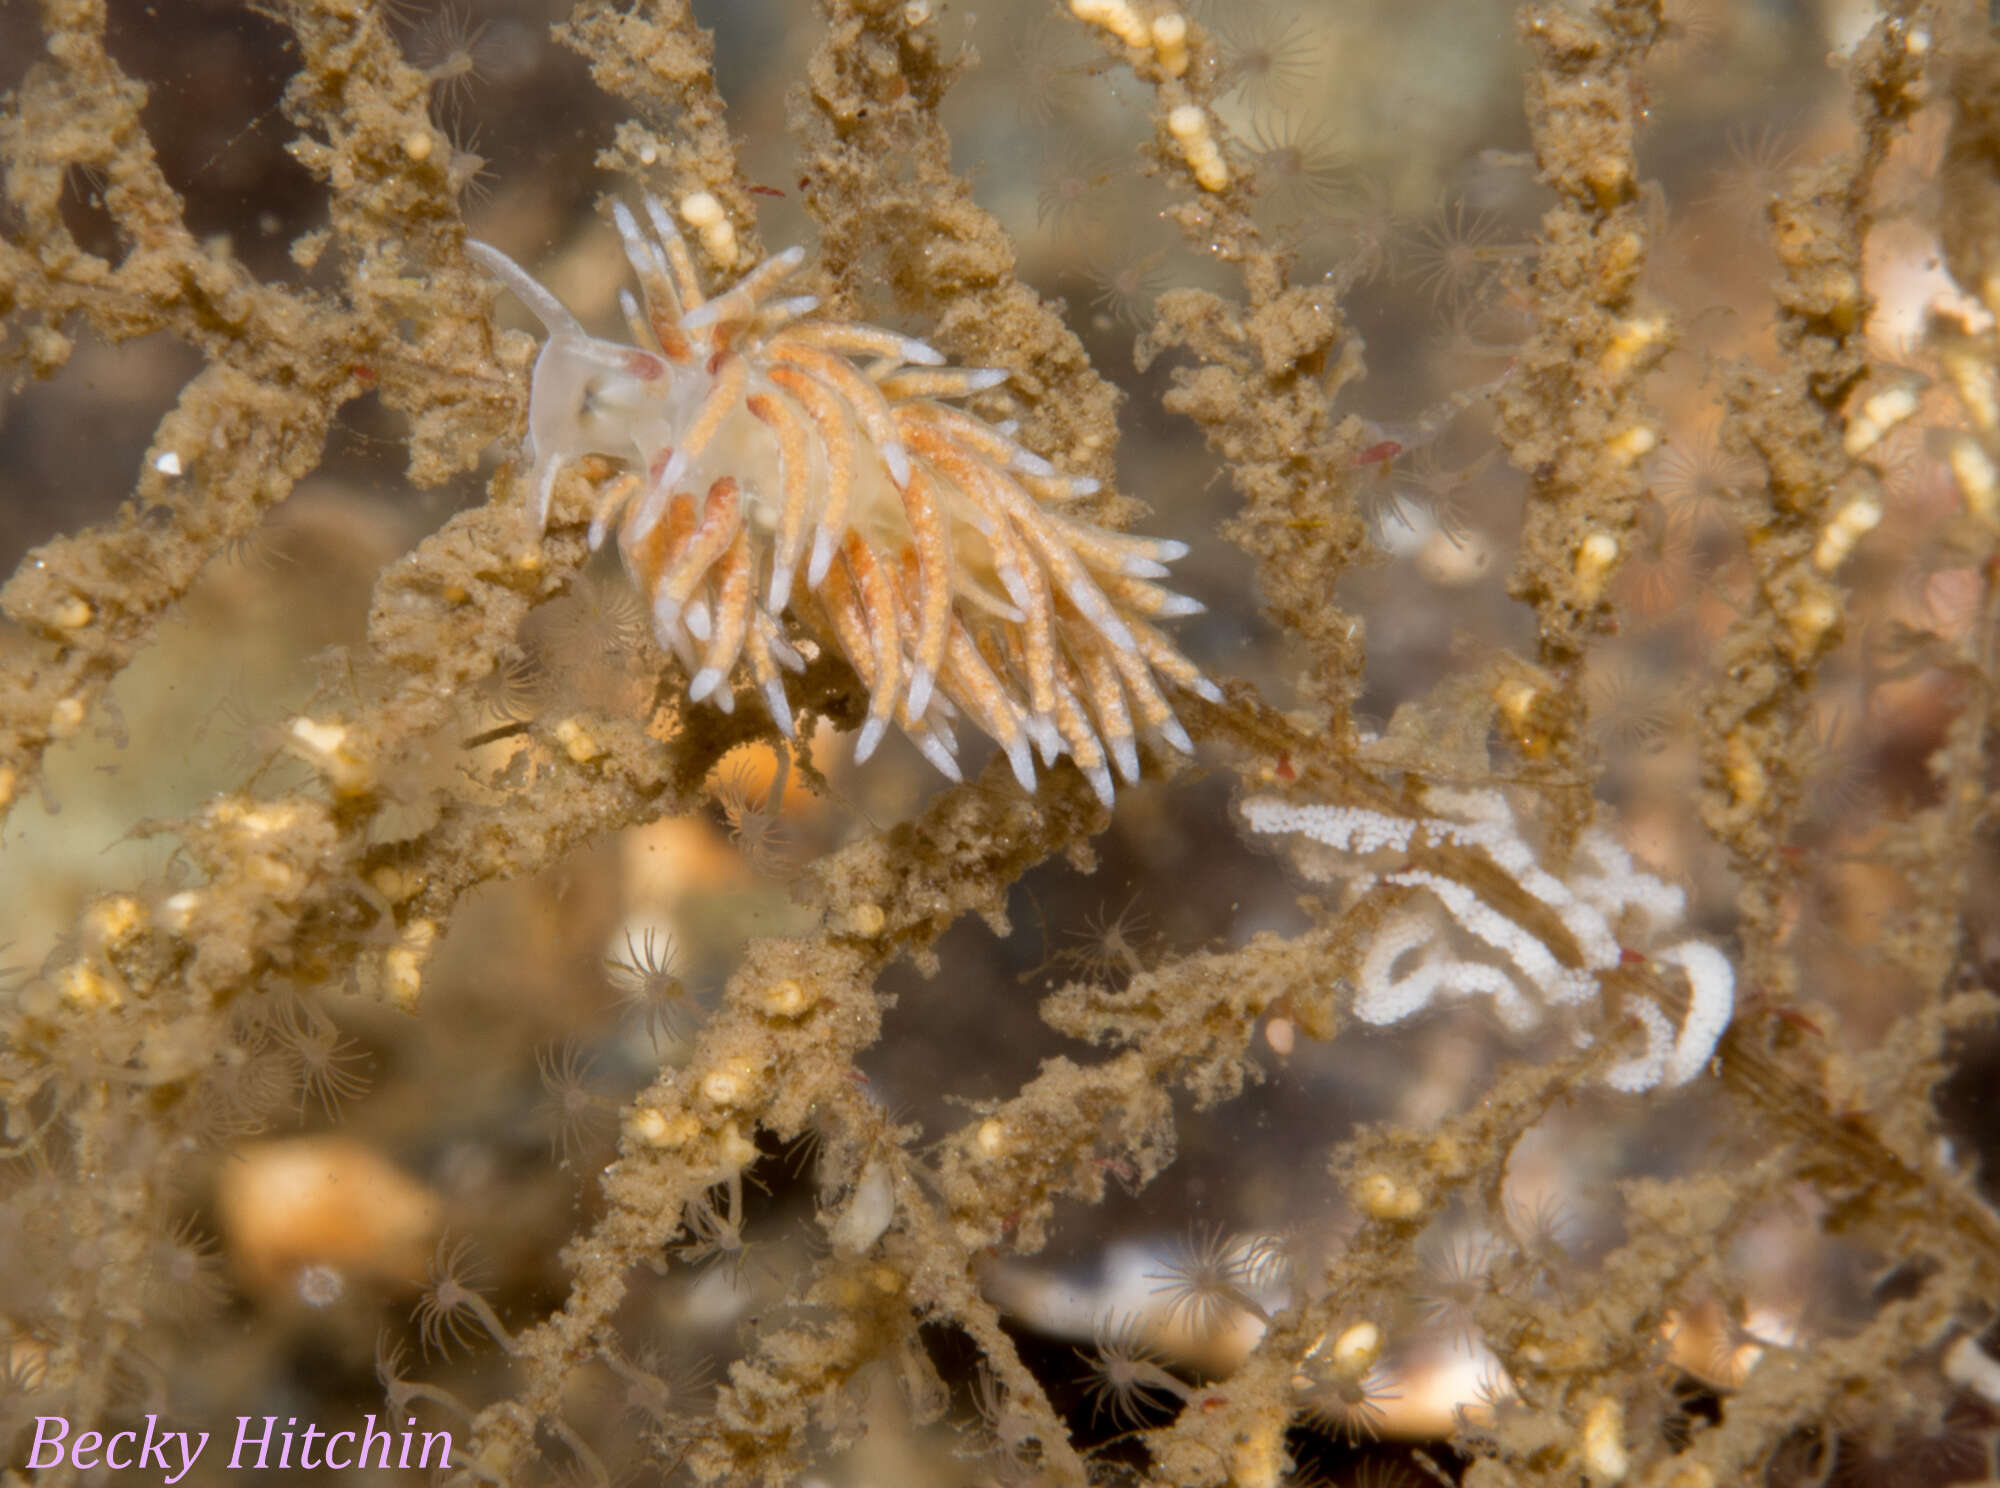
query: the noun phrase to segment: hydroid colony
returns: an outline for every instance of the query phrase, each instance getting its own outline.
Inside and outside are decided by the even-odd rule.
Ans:
[[[739,934],[615,855],[670,814],[692,840],[720,758],[743,740],[851,691],[872,748],[892,724],[956,767],[943,730],[965,724],[1043,761],[1069,751],[1103,790],[1148,720],[1119,660],[1158,614],[1131,598],[1176,545],[1135,547],[1070,519],[1085,484],[1036,465],[1015,444],[1110,462],[1115,400],[1034,283],[1033,249],[1087,217],[1009,235],[974,200],[952,146],[1012,101],[960,70],[932,12],[964,8],[826,0],[808,68],[756,57],[760,82],[796,91],[797,180],[831,273],[895,261],[899,303],[971,361],[1016,367],[1027,433],[991,373],[945,369],[927,346],[833,324],[790,290],[783,254],[706,306],[661,211],[623,214],[645,296],[626,336],[594,342],[555,300],[488,254],[551,329],[531,405],[537,519],[592,486],[691,692],[748,703],[730,727],[642,716],[644,685],[471,719],[479,682],[523,653],[553,671],[559,606],[584,615],[581,527],[523,543],[518,481],[324,608],[369,620],[366,649],[308,704],[273,704],[300,763],[185,808],[194,873],[92,905],[44,971],[10,996],[0,1060],[13,1140],[31,1144],[0,1205],[11,1265],[1,1431],[25,1412],[115,1424],[144,1403],[121,1378],[165,1361],[172,1410],[226,1419],[318,1379],[319,1405],[475,1416],[479,1474],[879,1481],[883,1442],[914,1444],[936,1481],[1269,1484],[1415,1459],[1354,1442],[1421,1403],[1422,1351],[1477,1336],[1495,1357],[1425,1432],[1465,1482],[1854,1482],[1876,1452],[1918,1463],[1963,1397],[2000,1251],[1990,1212],[1938,1153],[1931,1092],[1949,1033],[1987,1016],[1993,563],[1990,332],[1926,338],[1943,374],[1920,421],[1953,442],[1963,517],[1928,587],[1970,594],[1975,616],[1906,646],[1873,719],[1925,780],[1853,821],[1809,822],[1791,765],[1856,631],[1922,522],[1907,493],[1850,499],[1863,472],[1764,487],[1769,452],[1860,455],[1872,407],[1837,405],[1862,313],[1819,289],[1860,282],[1869,174],[1923,64],[1928,112],[1973,121],[1985,31],[1896,4],[1852,69],[1868,139],[1791,189],[1773,384],[1720,399],[1691,356],[1641,386],[1667,323],[1631,289],[1676,226],[1641,211],[1641,161],[1619,129],[1640,111],[1662,142],[1698,141],[1707,94],[1649,3],[1530,5],[1520,15],[1536,164],[1554,197],[1520,183],[1516,218],[1551,211],[1525,250],[1453,205],[1409,248],[1408,79],[1457,90],[1418,25],[1497,22],[1480,6],[1047,7],[1117,53],[1073,67],[1069,91],[1161,171],[1144,220],[1102,230],[1176,286],[1134,316],[1142,358],[1170,358],[1162,404],[1207,437],[1234,494],[1180,490],[1177,531],[1223,534],[1253,561],[1202,655],[1260,598],[1293,658],[1240,656],[1222,707],[1175,701],[1241,812],[1193,782],[1132,793],[1110,829],[1079,791],[941,790],[797,874],[807,919]],[[294,257],[326,256],[323,298],[245,270],[227,242],[191,233],[148,132],[174,133],[106,52],[89,0],[45,0],[34,81],[0,115],[7,205],[28,236],[0,246],[31,366],[52,376],[81,322],[107,338],[164,330],[208,362],[156,435],[130,515],[41,550],[9,593],[6,790],[25,790],[200,564],[324,459],[327,428],[366,389],[414,418],[413,469],[449,475],[512,433],[517,342],[496,351],[434,109],[456,66],[410,67],[380,5],[263,7],[293,49],[284,159],[326,183]],[[203,1242],[176,1223],[212,1162],[242,1171],[241,1133],[334,1114],[350,1081],[335,1018],[383,1085],[349,1147],[451,1186],[449,1243],[420,1232],[294,1272],[231,1261],[245,1297],[220,1323],[175,1340]],[[727,214],[750,180],[794,180],[731,156],[705,42],[672,0],[641,11],[583,2],[556,39],[618,97],[578,135],[665,195],[679,223],[725,273]],[[1728,402],[1721,445],[1745,462],[1709,503],[1700,549],[1734,603],[1631,604],[1640,431]],[[1091,1255],[1204,1201],[1187,1255],[1149,1262],[1140,1317],[1058,1327],[1000,1300],[995,1275],[1054,1241]],[[1408,566],[1361,571],[1425,520],[1471,544],[1512,526],[1501,472],[1532,485],[1525,595],[1557,655],[1490,621],[1502,584],[1416,590]],[[1706,711],[1659,753],[1587,750],[1575,688],[1602,664],[1696,657]],[[1397,384],[1393,350],[1419,338],[1386,314],[1396,280],[1445,315],[1456,378],[1466,361],[1504,359],[1464,387]],[[1107,919],[1037,1007],[1005,958],[1044,949],[1097,897],[1059,859],[1106,868]],[[1789,1274],[1833,1245],[1887,1268],[1856,1288],[1814,1283],[1810,1312],[1745,1261],[1778,1247]],[[1323,160],[1284,88],[1395,135],[1375,164]],[[1848,956],[1853,916],[1793,905],[1900,867],[1916,889]],[[1252,189],[1339,214],[1294,263],[1251,231]],[[102,141],[104,242],[57,199],[80,141]],[[1471,1008],[1370,1041],[1349,1022],[1391,1022],[1471,992],[1523,1031],[1484,1030]],[[1313,896],[1241,848],[1246,825],[1348,894]],[[560,1170],[513,1149],[537,1065]],[[1467,615],[1484,663],[1426,664],[1421,631]],[[1992,154],[1961,139],[1951,199],[1985,201]],[[741,785],[714,792],[745,859],[758,855]],[[1735,1164],[1701,1145],[1706,1108],[1755,1149]],[[1169,1346],[1179,1333],[1258,1335],[1205,1361]],[[810,1176],[786,1183],[772,1144],[812,1134]],[[694,1322],[723,1272],[764,1290]],[[493,1257],[481,1319],[459,1235]],[[953,670],[962,632],[1006,706]],[[1731,26],[1812,9],[1698,6]],[[1493,451],[1471,429],[1487,400],[1511,410]],[[1379,471],[1404,515],[1364,530]],[[1425,725],[1348,726],[1369,701]],[[1167,491],[1135,439],[1119,470]],[[1641,870],[1588,830],[1610,826],[1652,863]],[[840,654],[790,683],[787,652]],[[957,1406],[962,1429],[926,1439],[920,1422]],[[495,173],[514,202],[530,149]]]

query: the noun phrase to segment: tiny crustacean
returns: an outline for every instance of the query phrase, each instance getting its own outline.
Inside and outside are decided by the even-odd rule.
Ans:
[[[763,261],[714,298],[703,297],[689,251],[665,208],[646,198],[650,236],[623,202],[612,211],[644,298],[620,291],[630,344],[591,337],[556,297],[498,249],[473,241],[467,251],[531,309],[548,331],[534,368],[528,415],[532,520],[543,528],[560,468],[586,454],[625,462],[598,490],[589,536],[593,548],[615,527],[626,572],[648,600],[656,638],[689,669],[688,697],[732,710],[734,677],[746,667],[784,733],[794,728],[781,671],[803,665],[795,640],[834,648],[871,694],[855,757],[865,760],[893,722],[949,778],[960,779],[953,723],[962,718],[997,741],[1025,789],[1035,788],[1034,750],[1046,766],[1066,752],[1108,805],[1114,765],[1128,782],[1139,777],[1135,730],[1143,726],[1184,754],[1193,748],[1161,684],[1217,699],[1220,693],[1154,623],[1202,608],[1156,583],[1186,544],[1107,530],[1060,509],[1098,484],[1060,471],[998,426],[951,404],[1006,381],[1004,370],[948,368],[936,350],[908,335],[819,315],[814,296],[776,296],[805,257],[797,247]]]

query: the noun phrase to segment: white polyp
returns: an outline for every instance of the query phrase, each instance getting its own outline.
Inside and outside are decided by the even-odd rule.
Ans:
[[[1170,747],[1185,755],[1193,756],[1195,752],[1194,744],[1184,727],[1174,715],[1169,713],[1158,722],[1157,730]]]
[[[725,715],[733,715],[734,707],[734,694],[729,688],[723,688],[714,694],[714,706]]]
[[[1171,572],[1165,565],[1157,561],[1138,554],[1129,554],[1121,560],[1120,571],[1128,576],[1145,579],[1157,579],[1169,577]]]
[[[911,468],[907,449],[900,441],[892,440],[880,446],[879,451],[895,485],[900,489],[907,486],[911,477]]]
[[[929,666],[920,664],[913,671],[907,694],[907,707],[911,717],[922,717],[929,705],[935,683],[935,674]]]
[[[854,759],[857,764],[866,761],[879,745],[887,730],[888,720],[878,715],[868,718],[859,734],[854,753]]]
[[[1187,542],[1169,539],[1153,539],[1151,545],[1155,556],[1164,562],[1172,562],[1184,557],[1191,551]]]
[[[1178,618],[1205,613],[1206,607],[1202,602],[1190,596],[1169,592],[1164,597],[1156,613],[1157,618]]]
[[[1102,489],[1102,482],[1096,478],[1085,476],[1065,476],[1060,478],[1067,485],[1072,496],[1079,497],[1094,495]]]
[[[1140,767],[1134,739],[1129,735],[1116,735],[1109,738],[1110,751],[1120,773],[1128,783],[1136,783],[1140,777]]]
[[[723,674],[719,669],[712,667],[704,667],[692,680],[688,689],[688,696],[692,702],[701,702],[721,683]]]
[[[999,368],[968,369],[965,378],[968,393],[976,393],[985,391],[1001,385],[1011,377],[1010,370]]]
[[[887,1229],[895,1216],[896,1204],[891,1170],[880,1162],[870,1161],[865,1165],[848,1204],[831,1227],[830,1237],[835,1253],[845,1256],[859,1256],[869,1250]]]
[[[1187,685],[1197,696],[1212,703],[1219,704],[1224,701],[1224,695],[1219,686],[1206,677],[1197,676]]]
[[[943,354],[922,341],[911,337],[901,337],[897,352],[904,363],[922,366],[942,366],[949,360]]]
[[[711,617],[706,601],[701,599],[696,599],[689,603],[683,614],[683,622],[688,632],[698,640],[706,642],[711,638]]]
[[[795,724],[782,683],[774,678],[764,683],[763,690],[771,716],[782,734],[791,738],[795,733]]]

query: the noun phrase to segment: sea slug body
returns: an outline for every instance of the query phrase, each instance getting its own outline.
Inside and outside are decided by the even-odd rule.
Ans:
[[[931,346],[889,330],[820,316],[816,298],[776,294],[804,260],[797,247],[763,261],[714,298],[703,296],[688,249],[661,203],[644,200],[650,235],[622,202],[612,212],[644,298],[620,291],[630,343],[593,338],[553,294],[496,248],[473,241],[467,251],[536,315],[548,333],[534,367],[528,415],[532,520],[543,529],[561,467],[584,455],[612,456],[626,467],[599,489],[589,535],[593,548],[614,530],[626,571],[648,601],[655,637],[688,668],[690,700],[732,710],[734,680],[747,669],[781,731],[794,730],[782,672],[801,668],[800,640],[838,652],[871,694],[855,757],[866,760],[893,723],[950,779],[961,779],[954,727],[961,719],[998,742],[1024,789],[1035,789],[1035,752],[1045,767],[1066,752],[1106,804],[1113,798],[1112,766],[1130,783],[1140,773],[1135,731],[1143,727],[1183,754],[1193,748],[1162,687],[1221,696],[1155,622],[1201,611],[1200,603],[1158,585],[1186,544],[1106,530],[1059,509],[1098,488],[1092,479],[1065,475],[996,426],[951,403],[1005,382],[1004,370],[950,368]]]

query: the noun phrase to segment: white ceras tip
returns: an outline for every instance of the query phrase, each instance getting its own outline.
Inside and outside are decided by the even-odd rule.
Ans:
[[[794,578],[794,568],[790,565],[774,568],[772,576],[767,608],[774,616],[782,613],[787,607]]]
[[[665,648],[672,649],[674,645],[674,636],[680,625],[682,606],[663,589],[655,597],[652,607],[652,614],[655,636]]]
[[[679,240],[681,235],[678,225],[659,199],[648,192],[644,199],[644,205],[651,225],[657,238],[664,242]]]
[[[631,211],[622,200],[613,203],[612,210],[614,221],[628,256],[636,263],[651,263],[652,244],[642,236],[639,226]]]
[[[1113,736],[1109,741],[1111,753],[1120,773],[1128,784],[1137,783],[1140,777],[1140,770],[1135,741],[1130,735]]]
[[[795,736],[795,725],[782,682],[774,678],[764,683],[763,690],[771,716],[782,734],[789,738]]]
[[[942,740],[928,730],[913,736],[918,748],[936,769],[954,784],[963,784],[963,774],[956,759],[945,746]]]
[[[818,309],[821,302],[819,296],[807,294],[772,301],[765,307],[764,316],[771,319],[787,320],[800,318]]]
[[[1037,787],[1033,759],[1026,734],[1016,733],[1003,744],[1010,766],[1025,792],[1033,793]]]
[[[1046,714],[1032,713],[1023,718],[1022,725],[1040,755],[1044,766],[1051,765],[1062,752],[1063,744],[1059,733],[1052,721]]]
[[[1114,784],[1109,770],[1101,764],[1087,769],[1083,772],[1102,804],[1108,808],[1114,806]]]
[[[912,718],[921,718],[927,709],[931,700],[936,679],[935,674],[929,666],[919,664],[914,670],[907,690],[907,708]]]
[[[807,576],[808,588],[817,590],[825,578],[833,557],[833,534],[824,527],[816,532],[813,549],[808,563]]]

